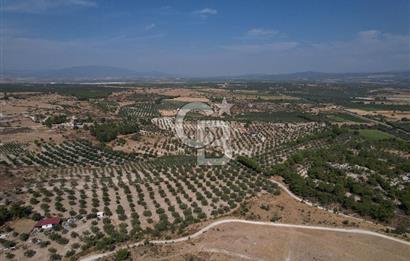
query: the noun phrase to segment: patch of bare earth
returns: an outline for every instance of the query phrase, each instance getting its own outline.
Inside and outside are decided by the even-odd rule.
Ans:
[[[186,260],[315,260],[408,260],[410,256],[410,248],[403,244],[370,236],[347,233],[324,231],[315,231],[299,228],[285,228],[233,223],[217,226],[196,239],[181,243],[166,245],[153,245],[143,246],[133,249],[132,254],[133,260],[169,260],[173,261]],[[265,221],[270,221],[273,217],[281,223],[315,225],[330,227],[345,227],[358,228],[381,232],[385,231],[386,227],[381,224],[376,224],[349,217],[340,216],[318,208],[309,206],[292,198],[287,193],[283,192],[276,196],[265,194],[253,198],[244,203],[247,209],[246,214],[241,213],[239,208],[231,215],[245,219],[251,219]],[[188,228],[189,233],[184,234],[194,233],[213,221],[207,221],[200,224],[196,224]]]
[[[0,166],[0,191],[2,192],[14,190],[15,188],[20,187],[24,184],[24,179],[23,179],[26,175],[32,168],[21,169],[15,170],[17,169],[11,169],[5,166]]]
[[[9,226],[15,231],[19,233],[19,234],[24,233],[29,234],[33,228],[33,227],[36,223],[37,222],[31,219],[19,219],[11,222],[10,222]]]
[[[177,110],[159,110],[159,114],[160,113],[162,117],[172,117],[176,115],[177,114]]]
[[[386,110],[368,111],[357,109],[346,109],[349,111],[357,114],[363,116],[382,116],[390,120],[394,121],[398,121],[403,119],[404,118],[410,118],[410,112],[408,111],[400,111]]]
[[[375,231],[385,231],[386,227],[380,224],[375,224],[351,217],[342,216],[299,202],[292,198],[287,193],[283,192],[280,195],[276,196],[265,194],[252,199],[245,203],[245,205],[249,210],[244,214],[237,211],[235,214],[240,217],[246,219],[251,219],[263,221],[276,221],[281,223],[313,225],[319,225],[335,227],[358,227]]]
[[[244,224],[233,223],[219,226],[207,232],[199,238],[192,241],[165,246],[146,246],[135,249],[132,253],[133,260],[169,260],[173,261],[186,260],[373,260],[410,260],[410,248],[403,244],[370,236],[328,231],[319,231],[297,228],[283,228]]]
[[[206,98],[202,97],[194,97],[182,96],[180,97],[174,98],[169,101],[186,102],[208,102],[210,101]]]

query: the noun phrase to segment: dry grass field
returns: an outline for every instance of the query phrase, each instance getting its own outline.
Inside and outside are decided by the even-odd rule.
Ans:
[[[357,114],[363,116],[381,116],[387,118],[388,120],[395,121],[399,121],[403,119],[404,118],[410,119],[410,111],[404,111],[380,110],[370,111],[358,109],[346,109],[349,111]]]
[[[356,260],[360,261],[387,260],[408,260],[410,256],[410,247],[401,244],[373,237],[346,233],[289,228],[275,228],[255,225],[241,224],[225,224],[214,228],[199,238],[186,243],[178,243],[167,246],[150,246],[140,247],[132,251],[132,260],[170,260],[174,261],[191,260],[216,260],[220,261],[241,260]]]

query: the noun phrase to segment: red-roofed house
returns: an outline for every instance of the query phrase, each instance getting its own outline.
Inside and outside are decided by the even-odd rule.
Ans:
[[[34,228],[38,228],[49,229],[53,227],[53,226],[61,223],[61,219],[58,217],[51,217],[53,218],[48,218],[38,221],[34,226]]]

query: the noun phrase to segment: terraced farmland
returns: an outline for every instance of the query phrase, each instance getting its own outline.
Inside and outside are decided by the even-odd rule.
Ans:
[[[238,122],[230,122],[230,142],[234,156],[240,155],[255,156],[265,160],[262,163],[266,165],[275,163],[274,157],[278,158],[281,156],[276,154],[276,150],[280,145],[295,141],[307,135],[319,133],[326,129],[326,125],[314,122],[304,123],[266,123],[256,122],[251,124],[247,124]],[[175,147],[175,151],[184,150],[184,146],[178,138],[172,139],[176,135],[174,118],[168,117],[163,117],[159,118],[153,118],[152,121],[158,128],[167,132],[170,138],[157,144],[163,148],[167,148],[169,143],[171,147]],[[197,125],[193,122],[185,122],[183,127],[188,137],[195,137]],[[209,130],[215,139],[220,139],[222,135],[222,130],[214,128]],[[161,148],[154,145],[153,149],[159,150]],[[173,152],[168,150],[169,153]]]
[[[2,154],[6,164],[17,166],[35,166],[50,167],[73,166],[82,165],[93,166],[114,165],[123,163],[130,160],[134,160],[139,157],[135,154],[127,154],[110,150],[111,149],[96,147],[86,140],[78,140],[76,141],[66,141],[60,144],[44,143],[41,147],[41,151],[37,153],[34,153],[24,149],[24,145],[10,144],[3,144],[4,148],[10,148],[9,150],[4,149]]]
[[[157,109],[154,104],[150,103],[136,103],[135,105],[122,107],[119,112],[120,115],[124,117],[132,119],[151,118],[158,117],[159,113]]]

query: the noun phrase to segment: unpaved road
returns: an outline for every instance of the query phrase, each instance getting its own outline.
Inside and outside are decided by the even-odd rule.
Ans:
[[[404,244],[410,247],[410,242],[409,242],[392,237],[382,234],[370,231],[359,229],[336,228],[316,226],[301,225],[287,224],[267,222],[253,221],[244,220],[236,219],[226,219],[213,222],[192,235],[170,240],[154,240],[149,243],[156,244],[169,244],[186,241],[199,237],[207,231],[215,227],[223,224],[232,223],[239,223],[255,225],[264,226],[269,226],[287,228],[295,229],[293,228],[325,231],[338,232],[356,234],[372,236],[376,237],[381,238],[399,243]],[[100,258],[109,256],[115,253],[117,251],[113,251],[100,254],[91,255],[80,259],[82,261],[92,261],[96,260]],[[136,243],[122,247],[123,248],[140,246],[144,242],[138,242]]]
[[[298,225],[267,222],[253,221],[244,220],[238,219],[227,219],[214,222],[203,228],[197,232],[189,236],[183,237],[177,239],[167,240],[154,240],[149,243],[156,244],[165,244],[176,243],[186,241],[197,237],[212,228],[219,225],[229,223],[241,223],[257,225],[262,225],[278,227],[291,228],[297,228],[326,231],[341,232],[374,236],[394,241],[405,244],[410,246],[410,242],[409,242],[392,237],[382,234],[366,230],[358,229],[351,229],[335,228],[316,226]],[[292,193],[285,185],[277,181],[270,179],[270,181],[276,184],[289,195],[289,196],[298,201],[317,208],[336,214],[347,217],[354,218],[361,221],[372,223],[372,222],[360,218],[354,217],[340,213],[335,213],[333,210],[325,209],[319,206],[315,206],[313,203],[306,201]],[[93,261],[103,257],[111,256],[115,251],[100,254],[96,254],[85,257],[80,259],[82,261]],[[131,247],[135,247],[143,245],[143,242],[138,242],[124,247],[121,248]]]

